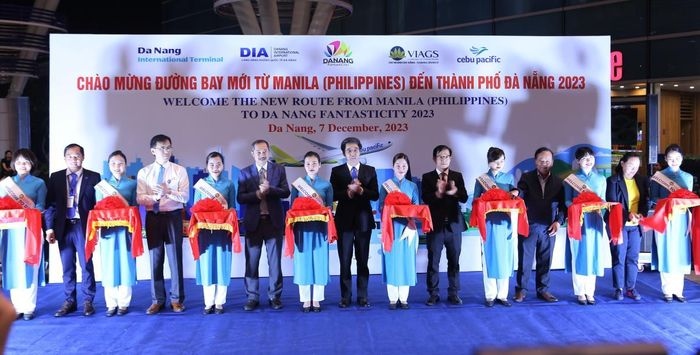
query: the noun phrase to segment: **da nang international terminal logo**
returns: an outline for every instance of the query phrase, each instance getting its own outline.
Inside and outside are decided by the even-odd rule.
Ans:
[[[323,64],[331,66],[347,66],[353,64],[352,52],[349,46],[345,43],[341,41],[337,40],[331,42],[327,44],[324,53],[326,58],[323,59]]]
[[[439,54],[438,50],[432,49],[405,49],[400,46],[394,46],[389,51],[390,64],[439,64]]]

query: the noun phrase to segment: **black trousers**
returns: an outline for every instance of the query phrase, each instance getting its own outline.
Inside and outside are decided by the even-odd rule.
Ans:
[[[544,224],[532,223],[529,227],[529,237],[518,236],[518,269],[516,275],[516,292],[523,290],[527,291],[533,264],[536,260],[536,289],[538,294],[548,291],[549,279],[549,274],[551,267],[553,253],[555,244],[556,236],[549,236],[547,230],[549,226]]]
[[[340,265],[340,281],[341,295],[342,299],[349,300],[352,298],[352,280],[351,267],[353,256],[353,249],[355,254],[357,275],[357,299],[367,299],[367,292],[369,276],[369,270],[368,265],[370,241],[372,230],[368,231],[338,231],[338,245],[337,247]]]
[[[460,271],[459,260],[461,252],[462,234],[461,229],[453,228],[454,224],[446,224],[443,228],[433,231],[427,235],[428,262],[426,278],[427,290],[430,295],[439,295],[439,267],[443,246],[446,250],[448,283],[448,296],[457,296],[460,289],[460,282],[459,275]],[[460,231],[453,231],[456,229]]]

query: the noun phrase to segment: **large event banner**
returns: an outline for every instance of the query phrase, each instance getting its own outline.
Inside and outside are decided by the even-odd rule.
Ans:
[[[487,170],[486,150],[493,145],[506,151],[506,169],[515,172],[532,167],[533,150],[546,144],[556,152],[560,171],[571,169],[572,149],[581,144],[591,144],[601,155],[598,166],[609,170],[610,126],[609,62],[610,37],[399,36],[239,36],[173,35],[57,35],[51,35],[50,78],[50,166],[53,171],[64,167],[62,148],[75,141],[86,149],[85,166],[107,174],[106,156],[120,148],[129,158],[128,175],[135,175],[139,168],[153,161],[148,144],[154,134],[163,133],[172,137],[176,161],[188,168],[194,183],[205,166],[204,157],[211,151],[220,151],[226,158],[229,177],[236,178],[239,169],[252,163],[249,144],[260,137],[271,142],[274,160],[287,166],[290,181],[303,174],[302,157],[310,149],[319,152],[326,167],[320,173],[328,177],[331,166],[344,162],[339,147],[343,138],[356,135],[363,143],[363,161],[380,169],[380,181],[391,175],[391,157],[400,151],[409,154],[414,177],[434,168],[432,149],[440,143],[453,147],[453,167],[463,172],[471,192],[475,178]]]
[[[50,39],[50,170],[64,169],[63,148],[74,141],[86,148],[84,166],[108,176],[107,156],[118,148],[128,156],[127,175],[135,176],[140,168],[154,161],[149,149],[149,139],[160,132],[171,137],[176,161],[188,169],[191,185],[204,175],[205,157],[210,151],[219,151],[226,157],[226,176],[236,181],[240,170],[253,162],[249,147],[254,139],[268,139],[275,161],[286,166],[289,182],[304,174],[303,157],[307,151],[317,151],[323,159],[322,177],[329,178],[331,166],[344,163],[339,143],[350,135],[362,140],[362,161],[377,167],[379,183],[392,176],[392,157],[401,151],[409,155],[414,179],[435,168],[431,152],[437,144],[447,144],[453,148],[452,168],[463,172],[471,195],[476,177],[488,170],[486,152],[490,146],[502,148],[506,154],[506,169],[517,175],[534,167],[532,153],[542,145],[556,151],[554,172],[563,176],[572,170],[573,151],[583,143],[596,150],[598,168],[610,174],[610,40],[608,36],[570,37],[488,36],[243,36],[211,35],[89,35],[53,34]]]

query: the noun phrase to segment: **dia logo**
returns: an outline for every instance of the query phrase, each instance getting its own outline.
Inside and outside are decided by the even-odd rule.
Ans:
[[[252,57],[256,58],[265,57],[269,57],[269,56],[266,49],[264,48],[240,48],[240,57]]]

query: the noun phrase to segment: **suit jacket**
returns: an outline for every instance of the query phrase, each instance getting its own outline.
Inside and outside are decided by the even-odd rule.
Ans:
[[[457,193],[451,196],[446,194],[441,198],[436,197],[437,185],[439,175],[436,170],[423,174],[421,182],[421,194],[423,202],[429,206],[433,224],[434,230],[439,230],[443,228],[447,225],[451,226],[453,232],[464,231],[467,226],[459,203],[466,203],[468,199],[468,194],[466,190],[462,174],[456,171],[448,170],[447,181],[454,181],[457,188]]]
[[[356,195],[351,199],[347,193],[348,185],[353,181],[347,164],[343,164],[332,168],[330,180],[333,190],[334,201],[338,201],[335,214],[335,223],[338,230],[345,231],[356,231],[363,232],[370,231],[376,227],[374,216],[370,202],[378,200],[379,196],[378,182],[376,172],[374,167],[364,164],[359,164],[358,177],[364,191],[362,195]]]
[[[243,218],[244,227],[248,231],[253,231],[257,229],[259,223],[260,209],[260,200],[256,193],[259,189],[259,175],[257,166],[253,164],[241,170],[238,182],[239,185],[237,199],[238,203],[245,206],[245,210]],[[281,231],[284,231],[284,221],[285,217],[282,203],[282,199],[289,197],[290,191],[286,176],[285,168],[282,166],[268,161],[266,174],[270,187],[265,197],[269,213],[274,227]]]
[[[542,191],[538,176],[537,170],[532,170],[522,174],[517,186],[520,193],[519,195],[524,201],[527,209],[528,219],[531,224],[536,223],[548,226],[556,221],[562,226],[565,222],[567,211],[565,204],[565,196],[562,178],[551,173],[545,184],[544,193]]]
[[[52,173],[49,179],[47,197],[47,208],[45,216],[46,229],[53,229],[57,240],[63,238],[66,221],[67,205],[67,170],[65,169]],[[95,191],[94,186],[100,182],[101,178],[99,173],[83,168],[77,205],[84,233],[87,229],[87,222],[89,211],[93,209],[96,202]]]
[[[626,184],[622,175],[618,174],[615,174],[607,178],[606,201],[611,202],[620,202],[623,207],[623,215],[624,221],[629,221],[629,197]],[[637,174],[634,177],[639,193],[638,213],[644,216],[647,215],[649,208],[649,182],[647,177]]]

